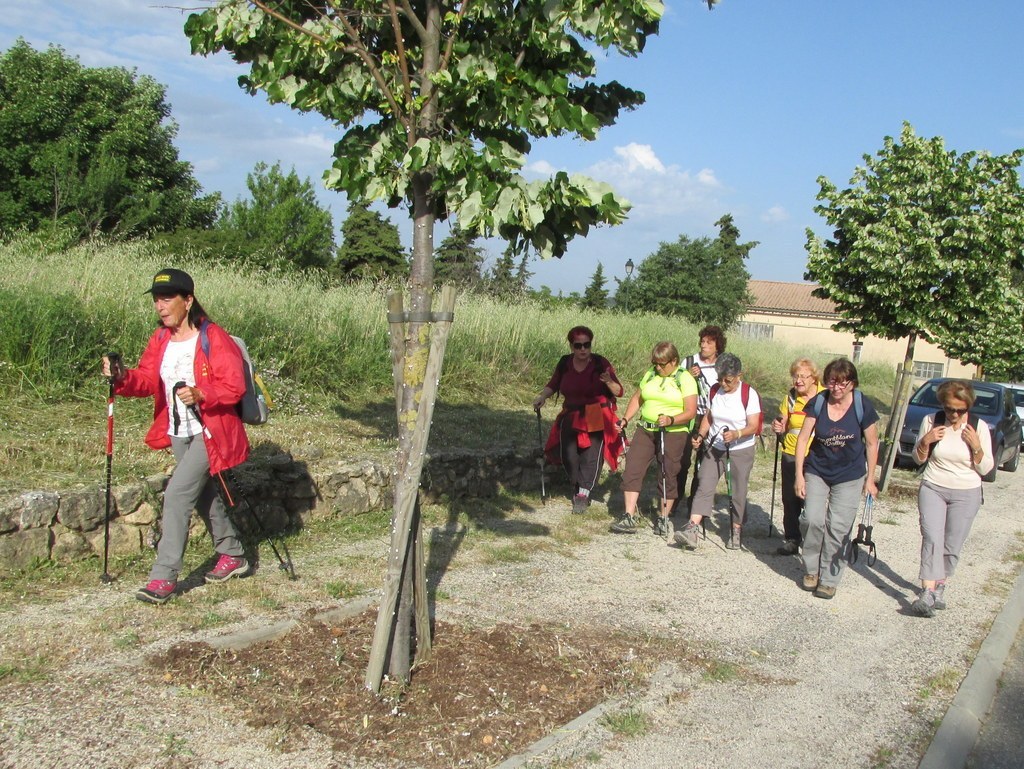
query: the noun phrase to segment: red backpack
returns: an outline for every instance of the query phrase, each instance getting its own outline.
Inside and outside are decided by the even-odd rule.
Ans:
[[[750,396],[751,388],[748,383],[741,381],[741,400],[745,412],[748,405]],[[710,387],[708,402],[708,417],[710,422],[712,418],[710,405],[714,397],[720,389],[719,383],[716,383]],[[763,429],[764,413],[762,409],[758,414],[757,433],[754,435],[760,434]]]

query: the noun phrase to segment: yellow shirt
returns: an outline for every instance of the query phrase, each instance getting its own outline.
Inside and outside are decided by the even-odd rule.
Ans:
[[[780,404],[780,414],[783,420],[785,428],[782,438],[783,442],[782,449],[783,453],[795,456],[798,436],[802,428],[806,414],[804,410],[807,402],[816,394],[825,390],[824,385],[818,384],[815,392],[805,397],[796,395],[792,388]],[[809,440],[806,448],[809,450],[811,444]]]
[[[649,370],[642,379],[639,386],[641,397],[641,419],[649,423],[655,423],[659,415],[674,416],[681,414],[685,411],[685,398],[698,395],[698,387],[696,381],[688,371],[678,367],[663,377],[653,369]],[[684,424],[667,427],[666,432],[676,432],[691,431],[693,424],[693,419]]]

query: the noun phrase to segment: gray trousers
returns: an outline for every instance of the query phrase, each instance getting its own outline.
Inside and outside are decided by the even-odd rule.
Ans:
[[[696,473],[698,484],[691,508],[691,515],[706,516],[712,514],[715,492],[720,479],[725,472],[726,463],[725,452],[713,449],[703,455]],[[733,525],[743,525],[745,518],[748,484],[755,457],[755,446],[730,452],[732,496],[731,521]]]
[[[819,584],[830,587],[838,587],[846,562],[846,555],[850,540],[850,534],[857,515],[864,483],[864,477],[842,483],[830,484],[817,475],[805,472],[806,492],[802,522],[803,535],[802,554],[805,570],[808,575],[818,575]]]
[[[194,509],[199,512],[210,531],[216,553],[239,557],[245,553],[216,489],[216,480],[211,477],[206,447],[202,436],[184,438],[171,436],[171,445],[177,464],[165,491],[161,527],[161,536],[158,544],[157,558],[149,574],[149,580],[176,580],[183,567],[183,555],[187,543],[190,519]]]
[[[954,575],[961,550],[982,502],[982,490],[980,486],[972,489],[950,489],[922,482],[919,489],[918,501],[922,539],[920,573],[920,580],[942,581]]]

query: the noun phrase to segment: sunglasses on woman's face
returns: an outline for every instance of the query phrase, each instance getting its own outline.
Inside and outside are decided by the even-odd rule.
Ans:
[[[968,408],[956,408],[949,406],[944,405],[943,408],[944,412],[953,415],[962,415],[968,412]]]
[[[575,350],[587,349],[591,349],[591,341],[586,341],[584,342],[573,342],[572,345]]]

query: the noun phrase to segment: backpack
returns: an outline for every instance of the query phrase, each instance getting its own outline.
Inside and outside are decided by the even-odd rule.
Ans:
[[[944,426],[946,422],[945,415],[945,411],[940,409],[933,415],[933,427]],[[966,415],[968,424],[977,431],[980,420],[978,416],[968,411]],[[935,447],[935,443],[929,444],[928,459],[930,459]]]
[[[681,366],[677,368],[672,377],[678,390],[682,393],[682,374],[684,373],[685,369]],[[658,376],[656,368],[652,366],[644,375],[641,379],[641,386],[652,379],[654,376]]]
[[[864,410],[863,395],[859,389],[853,390],[853,403],[857,422],[863,432],[864,427],[863,423],[864,415]],[[820,418],[821,413],[827,400],[827,397],[818,398],[814,410],[813,415],[816,421]]]
[[[748,405],[751,388],[747,382],[741,381],[741,401],[745,412]],[[711,414],[710,405],[714,396],[720,391],[720,383],[715,383],[710,389],[708,399],[708,410],[709,420]],[[757,435],[761,435],[763,428],[764,414],[763,410],[758,412]]]
[[[594,373],[598,377],[606,371],[611,366],[607,359],[597,354],[592,353],[591,358],[594,362]],[[558,374],[560,383],[562,376],[567,369],[573,356],[571,353],[561,356],[556,366],[556,373]],[[609,390],[608,395],[610,401],[613,405],[617,402],[615,397]]]
[[[231,336],[239,350],[244,363],[243,372],[245,383],[245,392],[237,407],[240,418],[245,424],[258,426],[267,423],[269,416],[269,410],[273,406],[268,392],[261,378],[255,369],[245,343],[240,337]],[[209,358],[210,346],[207,330],[208,321],[204,321],[200,327],[200,344],[205,355]]]

